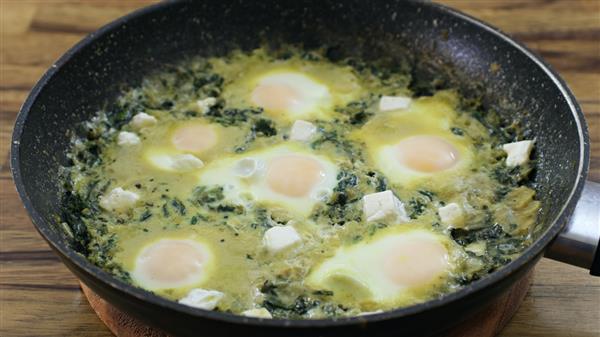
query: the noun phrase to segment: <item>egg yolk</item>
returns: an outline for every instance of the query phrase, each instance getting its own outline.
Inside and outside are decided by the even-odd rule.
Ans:
[[[179,150],[193,152],[201,152],[211,148],[217,143],[217,136],[214,130],[208,125],[197,124],[195,125],[190,125],[181,127],[176,130],[172,138],[173,145]]]
[[[324,176],[323,168],[319,162],[311,158],[295,155],[287,155],[273,159],[269,165],[266,175],[266,180],[267,184],[272,191],[290,197],[303,197],[309,194],[314,187]]]
[[[441,138],[434,136],[415,136],[403,140],[396,145],[397,160],[404,166],[411,169],[419,172],[430,173],[446,170],[454,166],[457,162],[459,158],[459,152],[452,144]]]
[[[384,270],[385,274],[390,280],[399,285],[406,286],[415,286],[432,281],[437,276],[444,272],[448,268],[447,255],[447,251],[443,245],[438,241],[422,239],[414,239],[414,240],[397,245],[390,250],[384,260]]]
[[[201,278],[203,271],[203,267],[208,258],[205,248],[199,243],[194,242],[190,240],[162,240],[144,249],[137,259],[136,272],[137,277],[147,283],[153,288],[167,288],[187,284]]]
[[[260,106],[269,111],[280,112],[290,110],[301,103],[301,96],[299,92],[289,85],[281,83],[274,84],[259,84],[254,90],[251,97],[254,104]]]

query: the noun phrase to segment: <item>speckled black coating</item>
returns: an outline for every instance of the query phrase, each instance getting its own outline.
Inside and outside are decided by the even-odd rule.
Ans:
[[[11,157],[12,171],[18,191],[36,227],[69,268],[96,293],[119,308],[156,327],[178,336],[422,336],[437,333],[461,321],[483,306],[525,274],[535,263],[571,214],[586,177],[589,159],[589,139],[581,110],[564,82],[535,55],[499,32],[471,18],[439,5],[412,1],[320,0],[279,1],[275,0],[205,0],[166,2],[136,12],[112,23],[87,37],[64,55],[39,81],[22,107],[14,129]],[[91,264],[69,247],[56,227],[59,196],[58,170],[65,162],[69,137],[79,122],[89,119],[97,110],[116,96],[123,85],[136,85],[145,74],[190,55],[221,55],[234,48],[252,49],[264,42],[302,43],[308,48],[328,44],[336,47],[330,51],[342,55],[359,54],[366,58],[385,56],[401,58],[415,66],[415,73],[425,77],[433,69],[445,74],[448,81],[470,90],[483,91],[486,105],[497,109],[504,114],[515,114],[531,131],[536,140],[535,156],[539,162],[533,183],[543,204],[540,220],[543,229],[538,239],[521,257],[485,278],[445,297],[410,307],[375,315],[332,320],[294,321],[249,318],[185,307],[119,281]]]

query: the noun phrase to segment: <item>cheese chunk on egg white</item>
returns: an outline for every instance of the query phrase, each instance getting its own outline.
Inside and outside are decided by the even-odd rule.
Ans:
[[[168,149],[153,148],[146,151],[144,155],[147,161],[155,167],[164,171],[177,172],[186,172],[196,170],[201,168],[204,166],[204,162],[193,154],[183,153],[170,153]]]
[[[528,162],[533,146],[534,142],[530,140],[525,140],[516,142],[504,144],[502,147],[507,155],[506,161],[506,165],[510,167],[514,167],[520,165],[522,165]]]
[[[324,289],[332,291],[337,300],[364,305],[371,309],[373,303],[388,307],[412,303],[426,296],[428,290],[443,282],[453,270],[454,250],[458,250],[449,238],[426,229],[403,227],[389,227],[376,233],[373,238],[350,246],[339,248],[335,255],[329,258],[313,269],[306,280],[306,284],[313,289]]]
[[[313,124],[309,122],[301,120],[296,120],[293,125],[290,132],[290,139],[296,141],[303,141],[305,142],[311,140],[317,131],[317,127]]]
[[[209,246],[205,243],[191,238],[185,239],[164,238],[148,244],[141,249],[135,258],[133,271],[130,273],[134,282],[146,289],[156,291],[189,287],[201,285],[208,277],[214,267],[214,256]]]
[[[327,157],[312,153],[299,144],[286,144],[224,158],[208,165],[199,173],[199,185],[209,186],[214,185],[224,186],[224,194],[226,199],[234,203],[244,205],[248,200],[273,206],[280,206],[297,215],[308,216],[316,203],[326,201],[337,183],[338,167]]]
[[[186,296],[178,300],[179,303],[187,305],[193,307],[208,310],[212,310],[217,307],[218,303],[223,299],[224,293],[214,290],[208,290],[200,288],[195,288],[190,291]]]
[[[204,167],[207,160],[211,160],[216,156],[220,155],[220,151],[231,147],[236,143],[244,132],[239,128],[228,128],[218,125],[195,121],[186,121],[184,122],[178,122],[163,126],[165,128],[160,132],[156,133],[152,144],[145,147],[142,156],[145,162],[153,168],[168,172],[178,173],[195,171]]]

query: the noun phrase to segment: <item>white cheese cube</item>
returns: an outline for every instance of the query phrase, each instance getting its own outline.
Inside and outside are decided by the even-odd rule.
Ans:
[[[291,130],[290,137],[291,140],[300,141],[309,141],[315,134],[318,128],[313,124],[309,122],[302,120],[296,120],[293,125]]]
[[[271,314],[267,309],[263,308],[255,308],[257,309],[253,309],[247,310],[242,312],[242,315],[250,317],[263,318],[272,318]]]
[[[193,307],[208,310],[213,310],[217,305],[220,300],[224,297],[224,293],[214,290],[208,290],[197,288],[192,290],[183,298],[182,298],[177,302]]]
[[[365,217],[368,222],[386,219],[393,221],[398,221],[405,222],[410,220],[406,213],[403,203],[395,196],[391,190],[387,190],[382,192],[374,193],[363,196],[363,209]]]
[[[450,203],[442,207],[438,208],[438,213],[443,224],[454,227],[461,227],[464,222],[464,212],[461,206],[456,203]]]
[[[237,162],[233,169],[235,175],[241,178],[251,178],[257,173],[262,170],[263,163],[255,158],[248,157],[242,159]]]
[[[150,115],[143,112],[136,114],[132,119],[130,123],[130,125],[134,128],[139,130],[140,129],[154,125],[157,123],[157,119],[153,116]]]
[[[140,139],[135,133],[124,131],[123,131],[118,134],[118,138],[117,141],[118,145],[125,146],[136,145],[140,143]]]
[[[300,242],[301,238],[295,229],[291,226],[287,225],[288,226],[276,226],[271,228],[266,231],[263,238],[263,242],[265,246],[270,252],[275,253],[281,251],[294,245]]]
[[[486,254],[487,245],[485,241],[479,241],[466,245],[465,250],[473,253],[478,256],[482,256]]]
[[[216,98],[212,97],[207,98],[200,100],[199,99],[196,103],[200,111],[200,113],[205,114],[209,112],[210,108],[216,104],[217,102]]]
[[[412,100],[410,97],[402,96],[382,96],[379,102],[379,110],[383,112],[409,108]]]
[[[533,141],[529,140],[525,140],[516,142],[504,144],[502,147],[507,154],[506,163],[507,166],[512,167],[525,164],[529,161],[529,157],[533,147]]]
[[[172,156],[172,161],[171,165],[174,170],[183,171],[187,171],[200,168],[204,166],[203,161],[193,155],[189,154],[180,154]]]
[[[134,206],[140,198],[139,195],[134,192],[122,189],[121,187],[117,187],[112,190],[106,195],[100,197],[99,203],[102,208],[109,211],[118,212],[122,212]]]

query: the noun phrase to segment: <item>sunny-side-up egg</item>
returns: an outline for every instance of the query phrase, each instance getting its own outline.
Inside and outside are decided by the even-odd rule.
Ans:
[[[411,304],[427,298],[436,287],[445,282],[455,269],[461,252],[450,239],[443,235],[435,233],[430,230],[412,225],[399,225],[382,230],[369,239],[353,245],[339,248],[334,255],[315,267],[306,279],[306,284],[313,289],[324,289],[332,291],[336,299],[342,302],[355,304],[365,310]]]
[[[357,78],[353,73],[350,67],[337,66],[325,61],[308,61],[295,57],[285,60],[274,61],[259,52],[248,55],[238,55],[235,62],[226,63],[221,60],[213,60],[213,66],[216,71],[224,76],[226,83],[223,94],[228,106],[233,107],[241,107],[254,106],[263,108],[268,116],[276,120],[288,123],[298,119],[330,119],[335,106],[343,106],[360,95],[362,91]]]
[[[196,171],[204,167],[207,162],[213,159],[218,152],[231,145],[242,136],[242,130],[230,127],[228,128],[215,124],[207,123],[203,121],[193,120],[191,121],[177,122],[164,126],[163,132],[158,132],[156,136],[155,144],[147,148],[144,152],[144,159],[153,167],[164,171],[173,172],[185,172]]]
[[[139,251],[134,260],[134,267],[130,274],[134,282],[146,289],[159,292],[170,289],[187,288],[199,286],[210,276],[215,263],[214,255],[208,244],[195,238],[162,238],[146,244]]]
[[[387,112],[381,112],[373,118],[359,130],[353,133],[351,137],[365,143],[370,158],[373,163],[391,182],[400,184],[405,188],[424,181],[432,183],[446,179],[462,171],[470,165],[473,155],[468,138],[455,135],[451,132],[451,122],[456,116],[454,105],[453,94],[446,92],[442,92],[432,97],[426,97],[415,100],[408,108]]]
[[[216,161],[202,170],[199,179],[200,185],[219,185],[224,187],[224,194],[229,201],[239,204],[244,204],[250,201],[256,202],[273,207],[280,206],[295,214],[302,216],[308,215],[317,203],[327,200],[337,182],[338,169],[332,160],[322,155],[312,153],[301,144],[286,144],[233,156]]]

